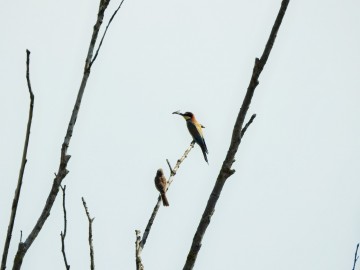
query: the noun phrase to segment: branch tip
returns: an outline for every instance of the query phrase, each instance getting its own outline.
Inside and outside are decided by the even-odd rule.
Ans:
[[[94,258],[93,238],[92,235],[92,223],[94,219],[95,218],[91,218],[89,213],[87,205],[85,200],[83,196],[81,199],[82,199],[83,204],[88,221],[89,225],[89,229],[88,238],[90,253],[90,269],[93,270],[95,269]]]
[[[14,195],[12,205],[9,223],[5,241],[4,246],[1,263],[1,269],[6,269],[7,258],[13,231],[18,205],[19,199],[21,192],[22,185],[25,168],[27,161],[27,154],[30,137],[30,133],[31,129],[33,113],[34,103],[34,95],[32,91],[30,77],[30,52],[27,48],[26,53],[26,71],[25,75],[27,83],[28,91],[30,96],[30,100],[28,118],[25,139],[20,167],[17,184]],[[22,232],[21,230],[20,243],[22,243]],[[18,260],[22,261],[22,257]],[[14,262],[14,268],[16,266]]]

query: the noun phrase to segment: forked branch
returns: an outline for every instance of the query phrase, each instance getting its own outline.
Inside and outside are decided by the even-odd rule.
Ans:
[[[83,197],[82,196],[82,200],[85,211],[88,219],[89,227],[88,238],[90,253],[90,269],[93,270],[95,269],[94,258],[93,238],[92,235],[92,224],[95,218],[91,218],[85,201]]]
[[[61,249],[64,261],[65,266],[67,270],[71,269],[70,268],[70,266],[68,263],[66,254],[65,249],[65,240],[67,232],[67,214],[65,202],[66,202],[66,185],[63,186],[65,187],[60,186],[62,191],[63,197],[63,202],[62,207],[63,205],[64,224],[64,229],[61,233],[60,235],[61,239],[61,243],[62,247]]]
[[[93,31],[85,62],[82,80],[79,89],[75,104],[72,113],[61,149],[60,164],[52,186],[43,210],[38,220],[30,233],[24,242],[20,242],[18,248],[14,261],[13,270],[20,270],[24,256],[41,230],[46,221],[49,216],[63,179],[65,178],[68,173],[67,164],[71,157],[67,152],[70,143],[77,117],[78,117],[82,99],[91,70],[91,63],[96,42],[103,20],[105,11],[107,8],[110,0],[100,0],[100,2],[96,22],[93,28]]]
[[[121,1],[118,7],[114,12],[109,21],[106,27],[102,37],[100,41],[99,45],[93,58],[91,61],[91,62],[90,66],[92,66],[96,59],[103,43],[103,41],[107,32],[108,29],[112,21],[121,7],[124,1],[125,0],[121,0]]]

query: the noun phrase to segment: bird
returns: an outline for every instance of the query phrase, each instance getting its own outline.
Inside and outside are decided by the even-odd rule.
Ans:
[[[158,169],[154,180],[156,188],[160,193],[162,199],[163,205],[164,206],[169,206],[169,203],[166,196],[167,185],[167,181],[162,169]]]
[[[208,164],[208,157],[207,159],[208,150],[203,135],[202,128],[206,128],[198,122],[195,117],[193,113],[189,112],[181,113],[178,111],[174,112],[173,113],[173,114],[177,114],[183,116],[183,117],[186,121],[187,127],[193,139],[200,147],[202,151],[205,160]]]

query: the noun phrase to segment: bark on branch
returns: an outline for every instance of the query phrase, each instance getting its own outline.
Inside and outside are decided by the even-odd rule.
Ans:
[[[141,238],[140,233],[142,233],[138,230],[135,230],[136,235],[135,248],[136,267],[137,270],[144,270],[144,265],[143,267],[141,256],[141,250],[140,246]]]
[[[185,270],[189,270],[193,269],[197,256],[202,244],[202,240],[215,210],[216,204],[221,194],[221,192],[226,181],[231,175],[235,173],[235,170],[231,168],[237,151],[241,141],[241,134],[243,123],[251,102],[255,89],[257,86],[259,77],[266,63],[274,43],[277,34],[289,2],[289,0],[283,0],[278,14],[263,53],[260,59],[256,58],[251,79],[248,88],[238,115],[234,127],[232,137],[229,149],[218,176],[212,192],[210,196],[194,237],[187,259],[183,268]]]
[[[25,242],[20,242],[18,248],[14,261],[13,270],[20,270],[24,256],[36,238],[50,214],[53,205],[58,193],[62,181],[68,173],[67,166],[70,156],[67,152],[73,132],[77,117],[79,112],[82,99],[91,69],[91,62],[100,27],[103,21],[105,11],[109,4],[110,0],[101,0],[99,6],[96,22],[93,28],[93,31],[85,62],[83,76],[76,100],[68,126],[62,147],[59,167],[55,178],[43,210],[39,218],[31,232],[26,239]]]
[[[66,198],[66,185],[63,186],[65,187],[60,186],[62,191],[63,197],[63,202],[62,207],[63,205],[64,223],[64,231],[60,233],[61,239],[61,243],[62,247],[61,249],[64,261],[65,266],[67,270],[71,269],[70,268],[70,266],[68,263],[66,254],[65,249],[65,240],[67,232],[67,213],[65,204]]]
[[[1,270],[5,270],[6,268],[7,257],[12,235],[16,215],[23,179],[23,177],[27,160],[27,153],[30,135],[32,121],[34,102],[34,95],[32,91],[30,79],[30,51],[26,49],[26,77],[28,89],[30,97],[30,101],[28,121],[27,126],[22,158],[19,174],[18,181],[14,196],[12,205],[12,209],[5,242],[4,247],[2,258],[1,266]]]
[[[89,227],[89,233],[88,238],[90,253],[90,269],[93,270],[95,269],[94,258],[93,238],[92,235],[92,224],[95,218],[91,218],[85,201],[83,197],[82,196],[82,200],[85,211],[88,219]]]

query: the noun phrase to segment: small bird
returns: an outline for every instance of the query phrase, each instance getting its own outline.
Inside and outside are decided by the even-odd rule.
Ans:
[[[156,188],[160,192],[162,200],[164,206],[169,206],[169,203],[166,196],[167,183],[166,176],[165,178],[162,168],[158,169],[154,180]]]
[[[181,113],[178,111],[174,112],[173,113],[173,114],[177,114],[183,116],[186,121],[187,127],[193,139],[200,147],[202,151],[205,160],[208,164],[208,160],[207,156],[208,152],[206,144],[203,136],[202,129],[204,126],[199,123],[196,119],[193,113],[189,112]]]

